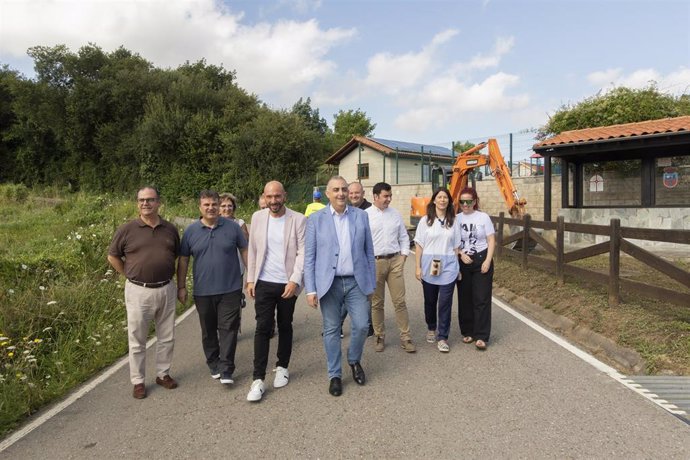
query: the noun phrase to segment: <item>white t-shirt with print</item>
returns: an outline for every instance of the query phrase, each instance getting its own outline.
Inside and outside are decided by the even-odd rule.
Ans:
[[[456,217],[460,224],[461,230],[461,250],[467,254],[472,255],[483,251],[488,248],[487,237],[495,233],[494,226],[488,214],[480,211],[475,211],[469,214],[460,213]]]

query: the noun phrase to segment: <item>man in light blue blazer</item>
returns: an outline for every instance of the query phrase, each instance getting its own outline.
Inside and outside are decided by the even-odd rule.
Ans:
[[[334,396],[342,395],[341,339],[340,335],[341,319],[346,312],[351,317],[351,336],[347,356],[355,382],[364,386],[366,378],[360,362],[369,326],[370,300],[376,285],[376,273],[372,238],[366,212],[348,205],[348,185],[344,178],[335,175],[328,182],[326,193],[330,203],[326,208],[314,213],[308,218],[305,240],[304,279],[308,305],[316,309],[320,304],[323,320],[323,340],[327,358],[329,381],[329,393]]]

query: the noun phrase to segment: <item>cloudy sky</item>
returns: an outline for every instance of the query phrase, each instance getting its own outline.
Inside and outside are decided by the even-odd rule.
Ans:
[[[625,1],[621,0],[246,0],[235,1],[191,0],[0,0],[0,62],[32,77],[32,63],[25,53],[30,46],[65,44],[75,51],[91,41],[109,52],[122,45],[163,68],[203,58],[237,72],[238,84],[275,108],[288,108],[301,97],[309,97],[329,124],[339,109],[362,109],[376,124],[375,137],[444,145],[453,141],[517,132],[542,125],[563,104],[572,103],[619,85],[642,87],[655,80],[661,90],[675,94],[690,93],[690,2],[686,0]]]

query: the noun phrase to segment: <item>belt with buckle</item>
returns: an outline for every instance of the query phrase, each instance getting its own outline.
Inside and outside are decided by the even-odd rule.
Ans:
[[[401,253],[397,252],[395,253],[390,254],[375,256],[375,260],[388,259],[392,258],[400,254]]]
[[[147,288],[159,288],[165,286],[170,283],[170,279],[165,281],[149,283],[146,283],[131,279],[127,279],[133,284]]]

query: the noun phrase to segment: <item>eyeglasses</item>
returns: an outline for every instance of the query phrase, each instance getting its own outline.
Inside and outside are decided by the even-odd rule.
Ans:
[[[470,205],[475,201],[472,199],[468,200],[459,200],[460,204],[465,205]]]
[[[137,201],[141,204],[147,203],[148,204],[153,203],[157,201],[157,198],[138,198]]]

